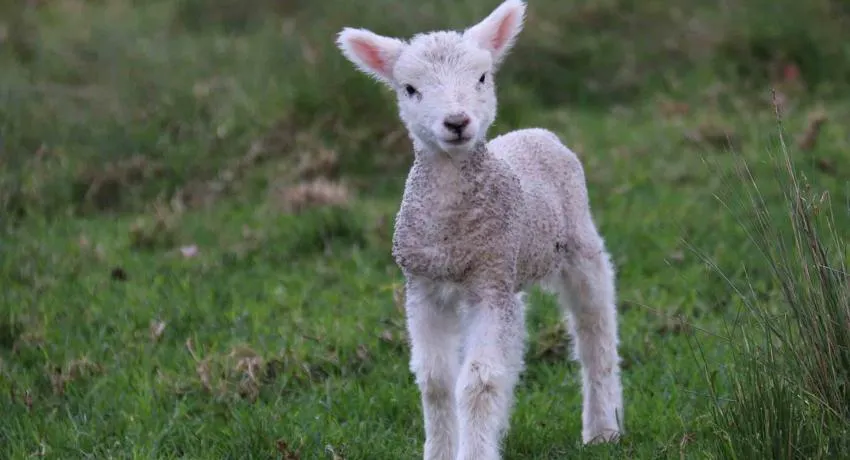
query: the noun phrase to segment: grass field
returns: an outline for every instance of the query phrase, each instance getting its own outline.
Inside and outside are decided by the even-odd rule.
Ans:
[[[392,459],[421,457],[422,431],[418,392],[407,366],[400,273],[390,258],[392,224],[411,153],[390,93],[354,70],[332,44],[342,25],[362,26],[387,35],[469,25],[497,5],[495,0],[326,2],[252,0],[59,0],[0,3],[0,428],[0,458],[265,458]],[[595,217],[617,265],[627,436],[617,446],[580,446],[580,382],[553,299],[535,290],[530,297],[528,357],[505,447],[506,458],[717,458],[747,447],[721,415],[743,401],[740,378],[753,374],[742,354],[767,317],[788,317],[791,309],[758,241],[749,238],[747,192],[756,186],[780,229],[788,226],[788,188],[774,173],[783,160],[778,133],[785,135],[790,162],[818,207],[834,211],[829,256],[839,267],[850,259],[843,240],[850,232],[850,11],[842,1],[554,0],[530,0],[527,28],[499,76],[500,114],[491,134],[534,125],[554,130],[584,161]],[[775,417],[789,424],[820,426],[817,409]],[[836,450],[777,446],[778,451],[840,458]],[[838,345],[848,359],[832,376],[850,376],[850,341]],[[850,446],[849,410],[838,429],[844,447]],[[751,184],[737,173],[745,162],[753,175]]]

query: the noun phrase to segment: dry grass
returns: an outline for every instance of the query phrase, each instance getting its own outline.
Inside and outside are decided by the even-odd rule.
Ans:
[[[283,186],[272,190],[272,201],[276,208],[284,212],[299,213],[310,208],[320,206],[344,206],[351,200],[351,191],[341,183],[335,183],[323,178],[319,178],[297,184],[293,186]]]

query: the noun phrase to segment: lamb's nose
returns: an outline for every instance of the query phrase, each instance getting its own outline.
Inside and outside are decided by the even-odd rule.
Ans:
[[[463,130],[470,122],[470,118],[466,114],[462,113],[455,114],[449,115],[445,118],[443,123],[446,128],[458,134],[461,134]]]

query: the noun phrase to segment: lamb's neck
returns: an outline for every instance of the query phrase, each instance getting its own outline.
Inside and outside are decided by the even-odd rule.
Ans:
[[[403,201],[407,210],[418,209],[413,212],[435,212],[440,216],[452,220],[456,218],[458,213],[464,213],[469,209],[480,205],[480,201],[488,195],[483,190],[492,190],[494,180],[499,183],[500,174],[498,162],[489,154],[485,142],[478,142],[474,148],[462,154],[451,155],[442,151],[416,150],[414,163],[408,176]]]
[[[418,165],[423,167],[427,170],[436,172],[443,171],[447,168],[465,172],[473,172],[479,170],[486,163],[485,160],[488,155],[486,142],[482,140],[477,142],[470,151],[461,153],[451,153],[437,149],[429,148],[423,146],[417,142],[414,142],[414,150],[415,160]]]

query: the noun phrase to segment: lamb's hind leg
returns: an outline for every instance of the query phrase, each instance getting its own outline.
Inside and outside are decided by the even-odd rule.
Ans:
[[[558,284],[561,301],[568,319],[568,327],[574,342],[574,353],[581,365],[583,400],[582,425],[582,436],[584,444],[615,440],[623,431],[623,408],[619,366],[617,320],[615,301],[615,273],[602,239],[588,218],[585,230],[567,246],[566,262]]]
[[[426,281],[413,280],[407,282],[406,297],[407,324],[411,343],[411,354],[410,367],[415,376],[420,391],[425,431],[424,460],[454,460],[457,452],[458,433],[454,389],[460,364],[460,323],[457,306],[453,300],[442,295],[437,288]]]

